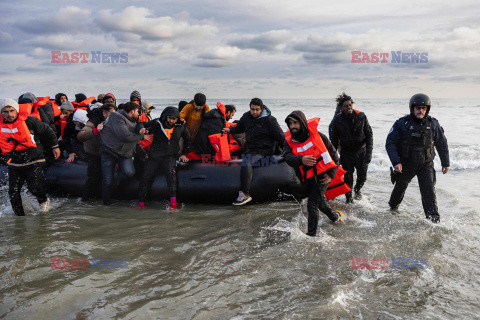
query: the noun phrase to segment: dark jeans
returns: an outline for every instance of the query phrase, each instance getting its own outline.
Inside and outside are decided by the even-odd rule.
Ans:
[[[328,184],[324,184],[316,183],[312,177],[311,179],[307,180],[307,190],[308,198],[307,202],[308,216],[308,228],[307,235],[312,236],[316,235],[319,217],[319,210],[329,217],[332,221],[336,221],[337,217],[336,215],[330,207],[325,196],[325,192],[328,188]]]
[[[96,198],[101,197],[102,175],[101,157],[98,155],[87,154],[88,167],[87,168],[87,180],[85,185],[85,189],[83,195],[84,200],[91,198]]]
[[[135,173],[135,169],[133,164],[133,160],[130,158],[115,157],[109,153],[101,153],[101,165],[103,178],[102,181],[102,187],[103,205],[110,205],[113,191],[113,183],[115,168],[115,166],[118,162],[121,172],[127,177],[133,177]]]
[[[245,194],[249,194],[250,190],[251,183],[253,176],[253,172],[252,163],[258,160],[262,157],[269,154],[264,150],[248,150],[242,155],[241,178],[241,191]]]
[[[436,200],[436,192],[435,190],[436,176],[434,168],[433,161],[431,161],[421,164],[413,165],[406,164],[402,165],[402,173],[398,175],[389,203],[390,207],[396,209],[402,201],[406,190],[412,178],[416,175],[418,180],[421,196],[423,208],[426,216],[428,218],[432,216],[439,216]]]
[[[344,176],[344,181],[352,190],[359,191],[363,186],[366,181],[367,177],[368,164],[365,161],[365,153],[355,154],[346,152],[341,154],[340,160],[342,168],[348,172]],[[353,175],[356,169],[357,171],[357,180],[354,188],[353,183],[354,179]],[[351,192],[346,194],[347,197],[351,196]]]
[[[15,215],[20,216],[25,216],[20,193],[22,187],[26,180],[28,189],[37,199],[40,204],[46,202],[47,198],[44,186],[44,176],[43,171],[44,167],[44,163],[38,163],[21,167],[8,166],[9,178],[9,198]]]
[[[162,174],[165,174],[169,196],[170,197],[176,197],[176,157],[172,156],[167,156],[157,160],[149,158],[146,161],[142,177],[140,182],[139,189],[139,201],[144,203],[147,196],[150,191],[152,185],[157,171],[160,167]]]

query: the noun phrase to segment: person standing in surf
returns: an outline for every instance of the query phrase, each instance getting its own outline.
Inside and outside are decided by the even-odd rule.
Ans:
[[[440,222],[436,198],[435,186],[436,178],[433,161],[435,154],[435,147],[440,157],[443,175],[449,171],[449,153],[447,141],[443,129],[435,118],[429,116],[431,105],[430,98],[424,94],[416,94],[411,97],[409,104],[410,114],[398,119],[390,130],[386,140],[386,149],[391,162],[396,173],[395,185],[390,198],[389,205],[392,210],[396,210],[402,201],[408,185],[413,177],[417,175],[421,195],[423,208],[427,219],[435,223]]]
[[[340,109],[340,113],[335,116],[329,127],[329,133],[330,141],[337,150],[340,150],[340,161],[343,167],[347,172],[345,175],[345,181],[350,188],[354,190],[355,194],[355,199],[361,199],[361,189],[366,181],[367,177],[368,164],[370,163],[372,157],[373,143],[373,133],[366,116],[363,112],[353,109],[353,102],[352,98],[344,93],[343,93],[336,98],[337,105]],[[351,191],[346,194],[346,202],[349,203],[353,202],[352,192]],[[355,187],[353,187],[353,183],[354,179],[353,174],[356,169],[357,177]]]
[[[308,236],[315,236],[317,230],[319,215],[319,209],[333,222],[340,221],[342,215],[340,211],[333,211],[329,205],[326,198],[325,193],[337,171],[339,162],[339,158],[336,150],[327,137],[323,134],[317,131],[319,117],[308,121],[302,111],[293,111],[285,120],[289,129],[286,134],[283,149],[283,156],[288,164],[299,172],[302,183],[306,184],[308,197],[308,201],[307,205],[308,211]]]

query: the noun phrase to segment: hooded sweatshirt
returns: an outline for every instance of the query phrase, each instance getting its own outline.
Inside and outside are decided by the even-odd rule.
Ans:
[[[189,152],[191,144],[190,134],[189,133],[185,126],[179,123],[180,115],[177,108],[169,106],[165,108],[161,114],[160,118],[155,119],[147,123],[144,123],[146,129],[148,129],[150,134],[153,134],[153,141],[148,152],[148,157],[157,160],[163,157],[168,156],[176,156],[180,150],[179,142],[181,137],[184,139],[184,146],[182,152],[183,156]],[[167,116],[174,117],[178,119],[177,123],[174,126],[169,139],[166,130],[167,128],[165,123]]]
[[[285,120],[288,125],[288,119],[292,118],[300,122],[301,126],[301,129],[299,133],[294,135],[292,133],[292,140],[299,142],[303,142],[307,140],[310,136],[306,117],[302,111],[294,111],[290,114],[289,114]],[[296,169],[302,165],[303,165],[302,160],[303,156],[298,156],[293,153],[291,147],[286,140],[283,147],[283,156],[288,164]],[[320,132],[318,132],[329,153],[332,160],[338,165],[339,163],[339,158],[336,150],[332,144],[326,136]],[[335,176],[337,170],[337,166],[326,171],[325,173],[333,179]],[[300,170],[295,170],[298,175]],[[297,141],[296,138],[302,139]]]
[[[55,96],[55,101],[58,106],[60,106],[62,104],[60,100],[62,96],[65,96],[68,102],[68,98],[66,94],[62,93],[57,93]]]
[[[132,158],[135,152],[136,146],[140,140],[144,140],[144,135],[136,133],[137,124],[135,120],[129,117],[127,113],[123,110],[114,112],[105,120],[103,129],[100,134],[101,142],[100,152],[107,152],[116,157],[128,158]]]

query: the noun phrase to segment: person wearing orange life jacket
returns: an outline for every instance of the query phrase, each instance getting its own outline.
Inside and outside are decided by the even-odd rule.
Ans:
[[[285,120],[289,129],[285,137],[285,142],[283,148],[283,155],[287,163],[299,172],[300,178],[307,188],[308,198],[307,209],[308,207],[308,228],[307,235],[315,237],[317,229],[319,216],[319,209],[333,222],[340,221],[342,214],[338,211],[333,211],[327,202],[325,195],[330,183],[335,176],[339,162],[339,160],[336,150],[325,135],[317,131],[318,122],[318,118],[312,119],[308,121],[302,111],[293,111]]]
[[[345,175],[345,181],[349,187],[354,189],[355,195],[355,199],[361,199],[362,195],[360,191],[366,181],[367,177],[368,164],[370,163],[372,157],[373,141],[373,133],[365,113],[353,109],[353,102],[352,98],[344,93],[337,97],[337,105],[340,106],[340,114],[336,115],[332,121],[329,128],[329,137],[334,147],[340,150],[340,161],[343,167],[347,172]],[[349,203],[353,202],[352,193],[350,192],[346,194],[346,202]],[[355,187],[353,187],[353,173],[357,169],[357,177]]]
[[[160,117],[156,119],[144,124],[149,133],[153,135],[153,141],[149,150],[142,177],[139,186],[139,208],[145,208],[146,199],[152,185],[157,169],[161,168],[163,174],[165,175],[170,199],[170,208],[176,209],[177,205],[176,198],[176,176],[175,172],[176,160],[184,162],[188,162],[186,155],[189,151],[191,145],[189,132],[184,125],[179,122],[179,113],[177,108],[170,106],[164,109]],[[180,150],[180,138],[183,138],[184,144],[180,157],[177,156]]]
[[[55,117],[53,108],[52,104],[48,101],[47,97],[41,101],[34,94],[30,92],[26,92],[19,97],[18,102],[20,104],[25,104],[32,103],[33,105],[31,113],[31,116],[34,116],[46,124],[56,133],[55,121]]]
[[[9,180],[9,197],[15,215],[21,216],[25,216],[20,193],[25,180],[29,190],[37,199],[40,205],[40,212],[47,212],[49,208],[49,201],[46,195],[44,185],[43,167],[45,162],[44,153],[44,148],[52,148],[55,160],[60,156],[60,152],[55,134],[51,128],[36,118],[28,116],[19,116],[19,108],[18,103],[11,99],[1,99],[0,102],[1,121],[0,126],[0,148],[2,152],[2,156],[8,164]]]

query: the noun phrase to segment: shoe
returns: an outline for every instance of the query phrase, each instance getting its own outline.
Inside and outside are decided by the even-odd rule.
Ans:
[[[170,209],[177,209],[177,206],[176,197],[171,197],[170,202]]]
[[[238,206],[244,205],[245,204],[251,201],[252,201],[252,199],[249,195],[245,195],[242,191],[240,191],[238,196],[235,202],[233,202],[233,205]]]
[[[139,206],[140,209],[145,209],[145,203],[143,202],[139,202],[138,206]]]
[[[353,203],[353,199],[351,194],[352,193],[346,195],[346,204]]]
[[[336,219],[331,221],[334,223],[343,223],[343,213],[341,211],[337,210],[335,210],[334,213],[336,215]]]
[[[40,212],[45,213],[49,211],[50,200],[47,198],[48,199],[44,202],[40,204]]]
[[[435,223],[439,223],[440,221],[440,217],[437,213],[436,215],[427,215],[426,218],[432,222]]]
[[[362,194],[360,190],[355,190],[355,194],[354,197],[357,201],[358,200],[362,199]]]

